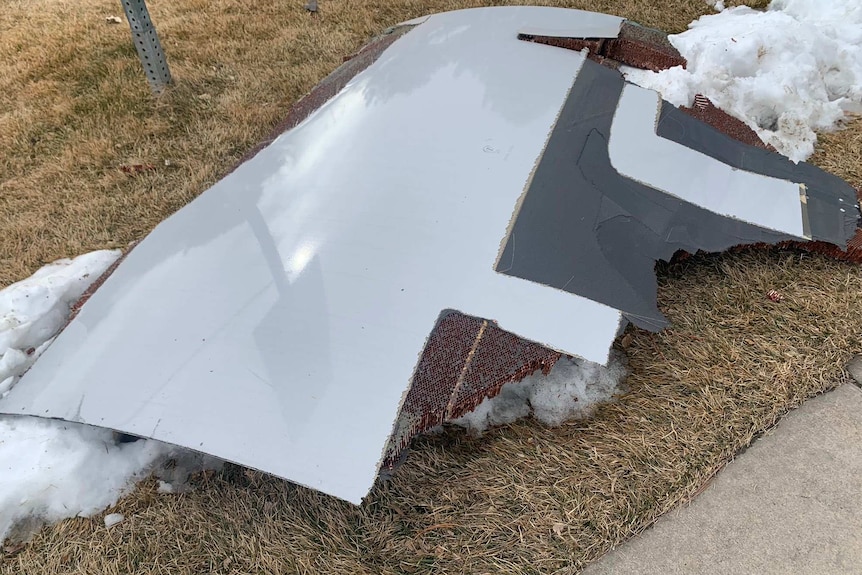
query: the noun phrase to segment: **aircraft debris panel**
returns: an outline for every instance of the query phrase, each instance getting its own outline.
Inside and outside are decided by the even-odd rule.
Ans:
[[[520,33],[615,39],[624,21],[614,16],[554,8],[507,7],[457,11],[422,18],[396,29],[322,84],[317,99],[302,100],[291,128],[159,226],[129,253],[15,388],[0,403],[0,412],[64,419],[176,444],[255,468],[358,504],[369,491],[380,470],[417,433],[467,412],[506,383],[551,367],[562,353],[605,364],[611,344],[628,320],[653,330],[667,324],[655,304],[654,262],[679,250],[722,250],[741,243],[822,240],[844,247],[855,231],[858,210],[850,186],[809,166],[791,168],[759,149],[751,165],[738,159],[751,149],[692,118],[675,116],[654,93],[625,84],[619,72],[590,60],[585,53],[518,38]]]

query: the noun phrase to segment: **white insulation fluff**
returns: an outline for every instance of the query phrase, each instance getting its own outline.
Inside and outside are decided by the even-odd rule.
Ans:
[[[658,73],[626,67],[622,69],[629,81],[661,93],[666,100],[677,106],[691,106],[696,94],[704,94],[719,108],[745,122],[766,142],[793,161],[802,161],[813,155],[817,132],[834,130],[852,115],[862,112],[862,3],[858,0],[773,0],[766,11],[758,11],[744,6],[725,9],[692,22],[686,32],[670,36],[669,40],[687,61],[687,68],[675,67]]]
[[[481,433],[493,426],[508,424],[531,415],[546,425],[558,426],[566,421],[590,416],[599,404],[610,401],[623,390],[624,379],[627,374],[624,354],[613,350],[607,366],[583,360],[563,358],[558,361],[548,375],[536,373],[519,382],[507,383],[497,396],[483,401],[475,410],[452,422],[475,433]]]

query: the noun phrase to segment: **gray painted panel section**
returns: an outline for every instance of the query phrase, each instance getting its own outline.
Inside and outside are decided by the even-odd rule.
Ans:
[[[609,143],[609,154],[613,167],[623,175],[720,214],[804,239],[800,185],[792,180],[777,179],[736,169],[701,153],[656,135],[656,123],[662,102],[658,93],[628,83],[621,94],[611,131]]]
[[[616,309],[565,292],[494,272],[494,262],[513,212],[584,58],[578,53],[516,40],[523,25],[577,27],[581,13],[531,8],[506,8],[435,15],[400,38],[332,100],[154,230],[127,258],[0,405],[0,411],[74,420],[185,446],[277,475],[357,503],[373,484],[381,458],[418,359],[442,309],[500,321],[500,326],[531,340],[593,361],[604,362],[622,317]]]
[[[808,163],[796,164],[778,153],[743,144],[709,125],[694,118],[667,102],[663,102],[656,131],[659,136],[691,148],[741,170],[802,183],[806,186],[806,211],[810,225],[809,237],[845,247],[855,233],[859,217],[855,190],[845,181]]]
[[[794,238],[790,235],[758,227],[733,218],[725,217],[621,175],[611,165],[608,150],[608,139],[624,81],[619,73],[588,60],[577,78],[537,168],[503,249],[497,268],[501,272],[539,282],[590,298],[622,310],[627,319],[646,329],[657,330],[668,324],[656,305],[655,261],[660,259],[667,260],[678,250],[694,251],[721,251],[735,245],[763,242],[773,243]]]

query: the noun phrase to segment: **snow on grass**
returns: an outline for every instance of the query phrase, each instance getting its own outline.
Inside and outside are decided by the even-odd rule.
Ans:
[[[480,434],[492,426],[508,424],[531,415],[546,425],[558,426],[566,421],[590,416],[599,404],[610,401],[622,391],[622,385],[626,375],[625,356],[613,350],[607,367],[589,361],[561,358],[547,376],[540,373],[530,376],[519,382],[506,384],[497,396],[485,400],[472,412],[450,422]]]
[[[62,328],[70,313],[70,306],[78,300],[84,292],[122,253],[118,250],[105,250],[88,253],[72,260],[65,259],[46,265],[30,277],[7,287],[0,292],[0,397],[8,392],[21,374],[27,370],[52,340],[53,336]]]
[[[111,431],[67,422],[20,416],[0,417],[0,540],[4,539],[15,524],[27,518],[50,522],[76,516],[87,517],[98,513],[117,502],[119,498],[133,487],[136,481],[145,477],[156,462],[170,454],[170,447],[156,441],[116,442]]]
[[[146,476],[156,463],[170,456],[190,457],[167,445],[156,441],[117,442],[112,431],[78,424],[32,417],[0,415],[0,543],[15,525],[26,520],[56,521],[68,517],[93,515],[112,505],[140,479]],[[69,260],[61,260],[42,268],[29,278],[0,291],[0,397],[8,392],[48,345],[67,320],[71,307],[83,293],[120,255],[121,251],[97,251]]]
[[[671,42],[688,61],[687,69],[676,67],[657,73],[625,67],[623,71],[630,82],[658,91],[672,104],[690,106],[697,93],[705,95],[718,107],[747,123],[763,140],[794,161],[803,161],[813,154],[817,131],[835,130],[847,116],[862,111],[862,3],[858,0],[773,0],[766,11],[757,11],[744,6],[726,9],[717,14],[704,16],[691,24],[686,32],[668,37]],[[713,3],[716,9],[724,8],[721,3]]]

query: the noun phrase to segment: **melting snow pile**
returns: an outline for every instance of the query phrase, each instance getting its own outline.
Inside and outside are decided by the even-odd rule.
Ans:
[[[0,416],[0,543],[14,525],[27,518],[54,521],[67,517],[93,515],[113,504],[141,478],[145,476],[156,462],[169,454],[171,448],[159,442],[145,441],[117,444],[111,431],[66,422],[28,417]],[[0,395],[5,395],[32,364],[66,322],[72,305],[83,293],[120,255],[120,251],[98,251],[45,266],[29,278],[0,291]]]
[[[29,278],[13,284],[0,292],[0,397],[5,395],[48,345],[67,320],[71,307],[83,294],[89,286],[117,260],[122,252],[105,250],[89,253],[72,260],[64,259],[45,266]]]
[[[167,445],[153,441],[140,441],[118,444],[110,430],[94,428],[83,425],[36,418],[7,416],[0,419],[0,540],[6,537],[12,527],[19,521],[32,518],[52,522],[69,517],[93,515],[116,503],[119,498],[133,487],[136,481],[146,476],[154,464],[169,453]]]
[[[817,135],[813,132],[835,130],[849,114],[862,112],[862,3],[858,0],[773,0],[764,13],[744,6],[723,10],[717,14],[705,16],[690,24],[688,32],[668,37],[688,63],[687,69],[677,67],[657,73],[624,67],[627,79],[641,86],[659,91],[665,99],[677,106],[691,106],[696,93],[704,94],[718,107],[747,123],[763,140],[794,161],[803,161],[813,153]],[[723,9],[723,3],[712,3],[718,9]]]
[[[568,420],[588,417],[598,405],[609,401],[621,391],[622,383],[626,375],[625,358],[620,352],[612,351],[607,367],[587,361],[563,358],[558,361],[548,375],[536,374],[518,382],[505,385],[496,397],[484,400],[473,412],[451,422],[475,432],[484,432],[488,427],[511,423],[518,419],[531,415],[546,425],[557,426]]]

